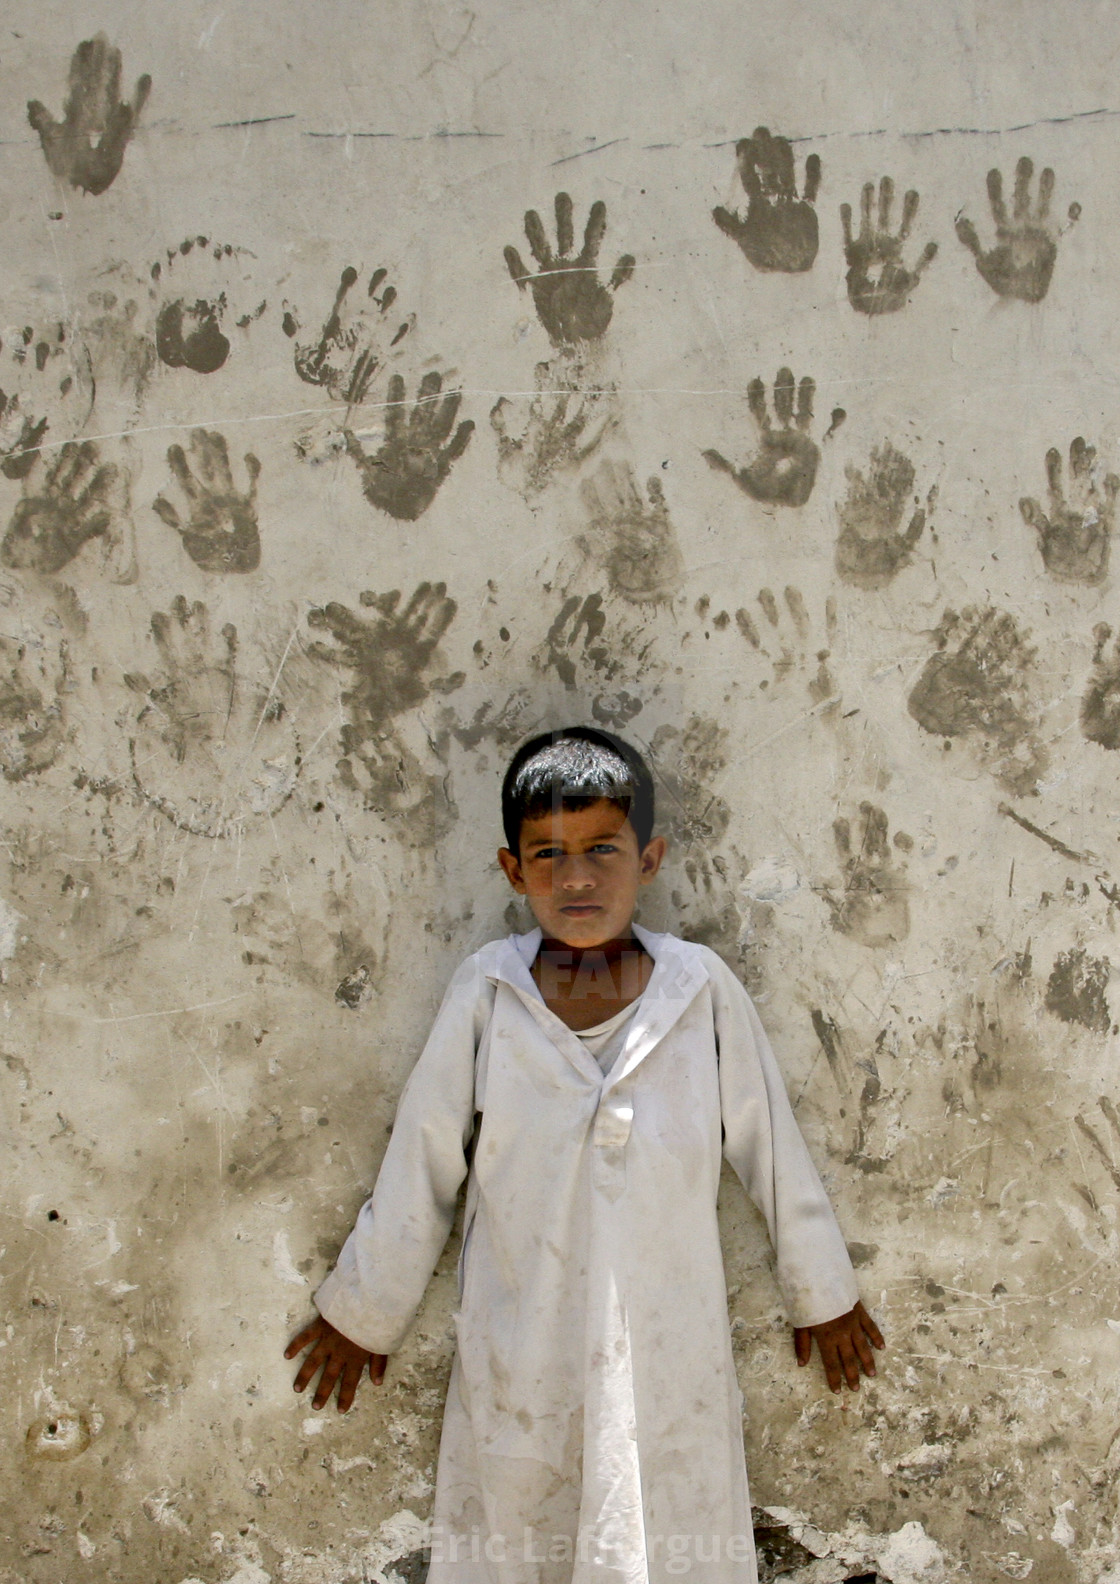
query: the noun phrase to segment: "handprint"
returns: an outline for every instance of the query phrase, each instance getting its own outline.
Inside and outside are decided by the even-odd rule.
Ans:
[[[221,324],[226,305],[224,297],[220,295],[215,300],[198,299],[192,304],[180,298],[165,304],[158,313],[156,327],[156,351],[162,362],[171,368],[186,367],[200,373],[213,373],[224,364],[229,354],[230,343],[222,331]]]
[[[334,602],[309,614],[308,625],[329,634],[335,646],[315,640],[308,646],[310,656],[351,673],[352,685],[340,695],[347,717],[340,732],[343,757],[338,766],[345,784],[363,795],[367,807],[399,811],[412,792],[405,769],[416,773],[393,725],[399,716],[421,704],[434,687],[448,692],[463,680],[460,672],[438,681],[427,676],[440,642],[458,609],[443,583],[420,583],[402,611],[400,590],[378,595],[368,590],[359,597],[362,607],[375,613],[367,619]]]
[[[38,490],[32,491],[25,482],[23,496],[17,505],[0,546],[0,560],[9,567],[50,574],[58,571],[75,557],[89,539],[106,534],[112,520],[110,492],[118,477],[118,470],[113,464],[101,464],[97,446],[92,442],[66,442]]]
[[[26,479],[37,461],[47,434],[56,433],[60,422],[73,434],[89,415],[93,397],[93,381],[88,369],[88,355],[74,349],[63,324],[56,324],[43,332],[26,325],[10,339],[11,368],[0,375],[11,394],[0,388],[0,472],[10,480]]]
[[[0,388],[0,470],[8,479],[17,480],[26,478],[37,460],[41,443],[47,431],[48,423],[46,418],[37,419],[21,411],[18,393],[10,397]]]
[[[222,327],[231,313],[238,328],[246,328],[262,315],[268,304],[264,300],[242,314],[231,308],[226,288],[240,250],[227,243],[214,242],[206,235],[196,235],[165,250],[165,260],[157,260],[148,271],[156,291],[176,290],[179,295],[164,297],[155,320],[155,345],[160,360],[167,366],[207,374],[221,369],[230,354],[230,342]]]
[[[217,638],[212,637],[208,608],[200,601],[190,603],[181,594],[172,599],[170,612],[155,611],[149,625],[158,655],[159,669],[156,680],[141,672],[126,673],[124,680],[130,689],[147,701],[137,720],[158,736],[177,766],[183,765],[194,751],[223,740],[237,692],[236,662],[238,645],[236,626],[226,622]]]
[[[1023,795],[1035,791],[1049,759],[1045,744],[1039,740],[1040,711],[1033,695],[1036,652],[1012,615],[995,609],[967,607],[960,613],[947,609],[935,633],[937,651],[929,657],[907,700],[908,712],[922,729],[941,739],[965,738],[975,744],[979,756],[1008,790]]]
[[[824,887],[823,892],[830,910],[833,928],[869,947],[886,946],[906,940],[910,927],[906,882],[895,865],[887,839],[888,823],[884,810],[864,801],[859,807],[859,845],[853,852],[850,821],[842,816],[833,822],[833,835],[844,873],[840,888]],[[905,854],[913,849],[913,839],[901,831],[895,833],[892,846]]]
[[[890,177],[885,176],[880,180],[877,224],[872,223],[873,183],[863,185],[861,200],[861,222],[858,238],[852,236],[852,213],[850,205],[842,204],[840,210],[848,269],[846,278],[849,301],[854,308],[869,315],[898,311],[905,306],[923,271],[937,253],[937,242],[928,242],[912,271],[903,264],[901,256],[903,244],[909,236],[919,205],[918,193],[911,189],[905,193],[901,220],[897,236],[889,230],[895,185]]]
[[[368,455],[351,429],[344,430],[346,450],[361,472],[363,492],[370,503],[400,520],[414,521],[428,508],[456,460],[464,453],[475,427],[471,419],[454,426],[462,397],[458,390],[441,395],[443,379],[437,372],[424,374],[410,414],[405,399],[404,378],[394,374],[388,382],[383,441],[376,451]]]
[[[1003,199],[1002,175],[998,169],[988,171],[987,188],[996,231],[996,245],[986,253],[982,251],[974,223],[960,216],[956,223],[957,236],[973,255],[979,272],[998,295],[1034,303],[1042,301],[1049,287],[1056,258],[1059,232],[1050,221],[1049,214],[1055,176],[1051,167],[1044,168],[1039,179],[1037,205],[1032,216],[1030,188],[1034,164],[1026,155],[1017,162],[1011,218]],[[1075,202],[1069,205],[1068,218],[1071,225],[1081,215],[1081,205]]]
[[[138,78],[131,104],[120,101],[121,53],[100,34],[79,44],[70,62],[69,89],[62,122],[57,122],[40,101],[32,99],[27,106],[29,123],[38,134],[49,167],[55,176],[95,196],[105,191],[117,176],[138,117],[151,89],[151,77],[145,74]]]
[[[275,814],[293,794],[302,764],[298,734],[283,700],[279,674],[273,670],[252,685],[242,672],[237,627],[227,622],[215,633],[206,605],[177,595],[167,611],[154,611],[149,626],[157,657],[151,673],[126,672],[125,684],[141,700],[129,742],[134,783],[144,799],[184,832],[221,840],[239,833],[248,819]]]
[[[543,490],[556,470],[575,468],[593,453],[621,418],[613,386],[582,390],[577,382],[580,371],[578,365],[570,371],[560,367],[561,358],[552,363],[540,362],[535,369],[536,392],[529,406],[526,425],[519,436],[509,433],[509,418],[513,403],[501,396],[489,415],[498,440],[499,476],[528,499]]]
[[[841,529],[836,545],[835,565],[843,581],[871,591],[885,586],[909,563],[926,523],[926,509],[916,504],[905,531],[899,531],[914,487],[915,471],[908,458],[887,441],[881,448],[872,448],[867,475],[852,466],[845,468],[849,483],[848,496],[839,509]],[[926,500],[931,507],[937,492],[933,489]]]
[[[735,625],[751,648],[770,660],[772,675],[759,683],[759,693],[767,693],[771,700],[781,696],[783,683],[796,674],[799,681],[803,681],[814,704],[835,707],[839,701],[839,688],[829,664],[837,638],[837,613],[835,600],[830,596],[825,600],[823,636],[818,622],[812,622],[801,591],[790,584],[783,590],[784,614],[773,591],[768,586],[758,590],[756,598],[766,624],[761,631],[751,610],[740,606],[735,612]],[[711,621],[718,631],[730,626],[730,612],[720,609]],[[708,622],[712,601],[704,594],[695,608],[703,621]],[[816,670],[810,675],[809,668],[815,658]]]
[[[35,649],[28,644],[0,635],[0,773],[13,783],[47,768],[55,761],[66,737],[61,696],[70,683],[70,668],[65,642],[55,652],[45,643]]]
[[[82,338],[89,355],[98,391],[110,388],[113,399],[137,408],[158,365],[150,308],[149,293],[128,266],[118,262],[99,274],[105,284],[89,292],[82,316]]]
[[[738,244],[749,261],[763,271],[802,272],[812,267],[819,245],[818,220],[814,205],[821,177],[820,157],[813,153],[806,158],[803,197],[797,197],[793,155],[788,138],[772,136],[766,127],[758,127],[751,138],[741,139],[735,148],[740,179],[749,201],[746,217],[720,206],[712,210],[716,225]]]
[[[1049,573],[1060,581],[1094,586],[1104,582],[1109,562],[1111,534],[1120,479],[1110,472],[1103,480],[1103,496],[1094,478],[1095,449],[1077,436],[1069,447],[1069,500],[1062,488],[1062,459],[1056,447],[1048,450],[1045,461],[1049,490],[1049,516],[1035,498],[1020,498],[1019,507],[1025,522],[1037,532],[1044,565]]]
[[[1094,628],[1093,671],[1081,701],[1080,712],[1080,727],[1086,739],[1110,750],[1120,749],[1120,639],[1114,641],[1110,655],[1105,652],[1114,630],[1106,623],[1099,623]]]
[[[567,192],[559,192],[555,200],[557,251],[553,255],[538,212],[532,209],[525,214],[524,227],[532,255],[540,268],[536,275],[529,274],[516,247],[506,246],[504,255],[509,273],[521,291],[530,286],[538,318],[554,344],[562,347],[600,338],[608,328],[613,312],[612,293],[632,277],[636,261],[632,255],[622,254],[614,268],[608,289],[598,279],[597,261],[606,229],[606,206],[600,199],[591,206],[581,252],[574,255],[573,204]]]
[[[678,592],[684,576],[684,565],[675,531],[670,520],[660,479],[653,475],[647,483],[648,506],[643,500],[630,467],[605,460],[591,479],[585,481],[580,492],[589,515],[591,537],[583,541],[589,555],[603,562],[613,592],[634,603],[671,600]]]
[[[296,372],[305,382],[325,388],[335,399],[351,407],[362,403],[385,356],[380,345],[389,334],[388,349],[396,346],[415,324],[412,315],[395,324],[385,318],[398,296],[395,287],[384,285],[387,269],[375,269],[367,284],[364,303],[355,307],[351,292],[358,279],[358,271],[350,265],[343,270],[331,310],[317,341],[295,343],[294,360]],[[293,309],[286,304],[282,327],[288,338],[296,338],[301,327]]]
[[[250,489],[244,494],[235,489],[226,439],[219,433],[196,429],[190,435],[191,466],[181,446],[175,444],[168,448],[167,460],[187,502],[189,515],[185,526],[176,506],[161,494],[153,503],[153,509],[165,524],[179,533],[189,557],[204,571],[219,573],[250,572],[260,565],[260,545],[256,500],[260,461],[250,452],[244,458]]]
[[[597,592],[584,596],[574,593],[565,597],[532,661],[542,675],[553,670],[567,690],[579,688],[584,695],[618,678],[624,684],[650,683],[651,669],[656,663],[653,642],[646,627],[629,628],[612,618],[609,639],[604,639],[609,615],[603,607],[603,596]],[[592,700],[592,714],[603,703],[615,711],[628,707],[629,694],[621,693],[595,695]]]
[[[760,432],[760,450],[752,462],[739,470],[714,449],[702,453],[713,468],[729,473],[749,496],[765,503],[801,507],[812,493],[821,451],[808,432],[813,416],[815,384],[811,378],[803,378],[797,388],[791,369],[779,369],[774,384],[773,405],[780,427],[773,429],[767,408],[764,382],[757,377],[748,385],[748,404]],[[844,421],[846,414],[839,408],[832,411],[830,434]],[[795,393],[797,400],[796,420],[794,413]]]

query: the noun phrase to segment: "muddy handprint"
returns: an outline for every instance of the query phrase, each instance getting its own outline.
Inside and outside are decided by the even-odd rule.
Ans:
[[[1104,582],[1108,567],[1117,495],[1120,491],[1120,478],[1110,472],[1103,478],[1103,489],[1099,489],[1094,472],[1096,449],[1077,436],[1069,446],[1068,495],[1062,484],[1062,459],[1056,447],[1047,451],[1045,462],[1049,491],[1048,511],[1034,498],[1020,498],[1019,506],[1024,520],[1037,533],[1044,566],[1050,575],[1061,581],[1094,586]]]
[[[344,783],[362,795],[367,807],[400,812],[415,790],[405,783],[418,778],[394,726],[397,719],[423,702],[432,690],[450,691],[462,681],[461,673],[437,680],[428,674],[437,657],[437,647],[458,609],[443,583],[421,583],[402,609],[399,589],[383,594],[364,591],[359,600],[367,615],[359,615],[335,601],[308,614],[308,626],[329,636],[334,644],[315,639],[308,647],[309,655],[349,674],[352,683],[340,695],[346,717],[341,730],[343,757],[338,766]]]
[[[35,646],[0,634],[0,773],[9,781],[18,782],[49,767],[56,759],[66,738],[62,696],[72,683],[66,643],[55,646],[45,641]]]
[[[1109,652],[1108,646],[1114,631],[1108,623],[1098,623],[1093,630],[1094,643],[1093,670],[1082,698],[1080,708],[1080,727],[1085,738],[1109,750],[1120,750],[1120,637],[1114,641]]]
[[[913,838],[897,830],[892,843],[888,843],[888,821],[884,810],[866,801],[860,804],[858,839],[854,847],[850,820],[842,816],[833,821],[833,836],[843,872],[840,885],[822,888],[830,911],[832,928],[868,947],[883,947],[906,940],[910,929],[908,888],[890,847],[905,855],[913,849]]]
[[[22,411],[18,392],[10,396],[0,388],[0,470],[8,479],[19,480],[27,477],[38,458],[41,443],[47,431],[48,423],[45,418],[38,419]]]
[[[806,687],[813,704],[834,707],[839,703],[839,688],[829,664],[838,633],[836,601],[829,595],[825,601],[823,626],[812,621],[800,589],[788,584],[783,591],[781,605],[770,587],[759,588],[756,599],[765,624],[761,629],[752,610],[744,606],[735,610],[735,628],[753,650],[770,661],[771,675],[759,681],[759,691],[773,700],[781,696],[787,680],[797,677]],[[706,594],[697,604],[697,613],[707,623],[713,603]],[[712,624],[718,629],[730,627],[730,612],[722,610],[717,612]]]
[[[53,175],[94,196],[103,193],[117,176],[138,117],[151,89],[151,78],[146,73],[138,78],[131,103],[121,102],[121,53],[101,34],[79,44],[70,62],[69,87],[62,122],[57,121],[39,100],[28,101],[28,121],[39,136],[45,158]]]
[[[973,255],[979,272],[999,296],[1039,303],[1047,294],[1056,260],[1059,231],[1049,217],[1055,178],[1052,168],[1044,168],[1039,178],[1037,202],[1032,212],[1031,187],[1034,165],[1026,155],[1017,162],[1011,216],[1004,201],[1002,174],[996,167],[988,172],[987,189],[996,232],[996,245],[986,252],[982,248],[974,223],[965,217],[957,217],[956,234]],[[1068,219],[1071,224],[1081,215],[1081,205],[1074,201],[1068,208]]]
[[[130,732],[129,748],[134,786],[145,800],[185,833],[214,839],[227,839],[238,834],[249,819],[275,814],[293,793],[302,764],[297,730],[286,708],[280,674],[271,670],[255,681],[245,676],[236,626],[228,622],[215,632],[206,604],[177,595],[167,611],[154,611],[149,626],[155,652],[150,669],[126,673],[123,681],[140,702]]]
[[[353,266],[343,269],[332,307],[316,341],[296,341],[301,326],[293,308],[286,304],[281,328],[288,337],[295,340],[294,363],[297,374],[307,383],[323,387],[337,400],[353,407],[363,402],[387,351],[398,345],[414,325],[414,317],[388,317],[398,295],[395,286],[385,284],[388,271],[382,267],[374,270],[362,295],[352,294],[360,276]]]
[[[773,389],[773,406],[779,427],[773,427],[767,406],[765,385],[761,378],[752,379],[748,387],[748,405],[759,431],[759,450],[752,462],[739,469],[716,450],[702,452],[711,467],[727,473],[752,498],[771,505],[801,506],[809,499],[815,480],[821,451],[809,432],[813,417],[815,382],[806,376],[797,387],[790,368],[779,369]],[[847,416],[839,407],[833,411],[829,433],[833,432]]]
[[[405,397],[405,381],[395,374],[388,383],[382,444],[371,453],[364,450],[357,435],[350,428],[344,431],[346,451],[360,470],[363,492],[371,504],[399,520],[414,521],[429,507],[455,461],[465,452],[475,426],[471,419],[455,425],[462,397],[459,391],[442,392],[442,375],[432,371],[424,375],[410,412]]]
[[[911,270],[902,261],[902,248],[909,236],[919,205],[919,196],[915,190],[906,191],[898,233],[890,230],[895,185],[890,177],[884,175],[879,188],[877,220],[873,221],[874,184],[869,182],[862,188],[860,229],[857,237],[852,235],[852,209],[844,203],[840,210],[848,269],[846,278],[848,297],[853,308],[870,315],[894,312],[904,308],[923,271],[937,253],[937,242],[929,242]]]
[[[189,602],[181,594],[172,599],[170,611],[154,611],[149,628],[156,648],[158,669],[151,678],[144,672],[125,673],[125,683],[147,702],[137,721],[147,722],[177,765],[183,765],[193,751],[223,738],[236,695],[237,632],[233,624],[226,623],[217,636],[212,633],[208,609],[201,601]]]
[[[97,446],[92,441],[65,443],[40,484],[27,480],[0,547],[0,561],[10,567],[51,575],[69,563],[90,539],[107,534],[113,519],[112,490],[118,479],[118,470],[113,464],[102,464]]]
[[[609,607],[605,609],[603,595],[597,592],[584,595],[572,592],[564,598],[532,660],[535,667],[543,676],[552,670],[566,688],[592,696],[592,714],[606,701],[614,712],[631,708],[631,694],[619,690],[642,684],[649,687],[658,662],[647,626],[628,627]],[[617,684],[610,694],[597,692],[608,683]],[[635,714],[643,707],[636,700]]]
[[[231,344],[224,328],[230,319],[243,330],[260,318],[268,305],[264,299],[240,310],[230,304],[229,291],[231,280],[235,281],[241,250],[228,243],[217,242],[205,235],[194,235],[165,250],[165,257],[154,262],[148,271],[155,292],[161,300],[155,319],[155,349],[165,366],[206,374],[216,372],[228,359]]]
[[[719,206],[712,211],[716,225],[739,245],[749,262],[760,270],[794,273],[808,270],[816,259],[819,243],[818,218],[814,207],[821,176],[820,156],[810,153],[805,162],[803,196],[797,195],[793,153],[788,139],[772,135],[766,127],[758,127],[750,138],[740,140],[736,148],[739,176],[749,201],[746,216]]]
[[[168,448],[167,460],[188,506],[186,523],[175,505],[162,494],[153,502],[153,508],[164,523],[178,533],[189,556],[203,571],[219,573],[241,573],[256,570],[261,560],[256,498],[261,462],[250,452],[243,458],[250,483],[247,492],[238,491],[234,483],[226,440],[220,433],[195,428],[190,437],[190,462],[181,446],[175,444]]]
[[[559,357],[552,362],[540,362],[535,369],[535,390],[520,434],[511,433],[510,418],[516,407],[507,397],[501,397],[490,411],[491,424],[497,437],[499,476],[528,500],[542,491],[556,472],[573,470],[595,451],[622,417],[613,387],[599,385],[586,390],[580,386],[581,366],[566,367],[566,359]]]
[[[60,432],[74,434],[90,416],[94,385],[87,352],[70,337],[65,326],[58,322],[42,331],[26,325],[0,345],[4,358],[0,383],[0,473],[13,481],[27,478],[38,459],[48,435],[56,439]]]
[[[967,739],[975,748],[980,760],[1008,790],[1023,796],[1036,790],[1050,755],[1039,736],[1041,713],[1034,696],[1037,652],[1012,615],[994,608],[967,607],[959,613],[946,609],[935,633],[937,651],[929,657],[907,700],[908,712],[923,730],[950,743],[957,738]]]
[[[582,484],[581,495],[589,517],[590,534],[583,540],[589,558],[602,563],[612,591],[633,603],[671,601],[679,591],[684,575],[684,564],[677,537],[668,513],[660,478],[653,476],[647,481],[647,501],[643,499],[632,470],[626,465],[604,460],[594,475]]]
[[[531,210],[525,214],[524,227],[530,250],[539,267],[537,275],[530,274],[515,246],[506,246],[504,256],[510,274],[520,290],[530,288],[538,317],[553,344],[563,347],[603,337],[613,314],[613,293],[632,276],[637,261],[628,253],[619,257],[607,287],[599,279],[597,262],[607,225],[605,204],[600,200],[592,204],[580,253],[574,254],[573,201],[567,192],[559,192],[555,200],[557,246],[554,254],[537,211]]]
[[[871,591],[886,586],[911,560],[926,523],[926,511],[912,494],[916,474],[909,459],[888,441],[872,450],[866,474],[850,465],[845,469],[849,484],[848,495],[839,508],[841,530],[836,543],[835,567],[843,581]],[[905,530],[902,522],[911,504],[914,508]],[[932,506],[937,491],[931,489],[926,504]]]

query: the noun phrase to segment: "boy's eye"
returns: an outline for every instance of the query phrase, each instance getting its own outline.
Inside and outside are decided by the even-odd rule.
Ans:
[[[562,849],[555,847],[540,848],[532,855],[537,859],[552,859],[563,855]],[[588,851],[594,853],[614,854],[619,850],[616,844],[606,842],[593,845]]]

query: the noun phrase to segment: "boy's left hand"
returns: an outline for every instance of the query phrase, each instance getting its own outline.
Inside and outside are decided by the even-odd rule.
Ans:
[[[861,1368],[868,1377],[876,1375],[874,1359],[869,1343],[880,1350],[885,1344],[879,1329],[862,1303],[858,1301],[852,1310],[829,1321],[812,1326],[794,1328],[794,1344],[798,1365],[803,1366],[809,1363],[814,1337],[819,1349],[829,1388],[834,1392],[840,1392],[844,1379],[852,1390],[859,1390]]]

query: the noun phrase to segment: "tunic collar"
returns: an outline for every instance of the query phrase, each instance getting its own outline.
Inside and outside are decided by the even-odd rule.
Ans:
[[[672,1028],[709,978],[701,948],[667,933],[654,933],[634,924],[633,931],[654,962],[654,968],[635,1015],[625,1045],[605,1080],[597,1063],[576,1035],[546,1006],[530,971],[541,944],[542,932],[539,927],[524,934],[510,936],[500,943],[494,964],[487,977],[510,986],[546,1034],[581,1072],[601,1084],[605,1093],[627,1077]]]

